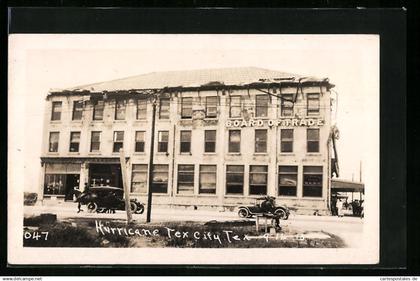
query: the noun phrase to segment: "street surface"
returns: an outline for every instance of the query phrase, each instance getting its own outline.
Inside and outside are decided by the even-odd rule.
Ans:
[[[343,217],[341,218],[328,216],[295,215],[292,213],[287,221],[281,221],[281,227],[289,227],[299,231],[323,231],[334,234],[343,239],[348,247],[358,247],[363,235],[363,219],[356,217]],[[222,221],[230,221],[239,219],[237,212],[210,210],[194,210],[190,208],[180,209],[182,208],[172,208],[154,207],[152,210],[152,222],[179,221],[186,221],[205,222],[213,220]],[[107,219],[126,219],[126,214],[122,211],[117,211],[113,214],[88,213],[85,208],[84,212],[77,213],[77,203],[66,203],[53,206],[24,206],[24,213],[25,217],[40,215],[42,213],[52,213],[57,214],[57,219],[61,220],[72,217]],[[133,214],[133,219],[140,223],[146,222],[146,211],[142,214]]]

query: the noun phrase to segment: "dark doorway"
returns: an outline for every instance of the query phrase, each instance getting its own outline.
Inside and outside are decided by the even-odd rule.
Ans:
[[[76,188],[79,189],[80,175],[78,174],[68,174],[66,175],[65,200],[73,200],[74,189]]]
[[[90,164],[89,167],[89,180],[90,186],[111,186],[121,188],[123,188],[121,169],[120,164]]]

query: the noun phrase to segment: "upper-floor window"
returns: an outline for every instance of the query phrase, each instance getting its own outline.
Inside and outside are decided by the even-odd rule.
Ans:
[[[56,121],[61,119],[62,106],[62,102],[60,101],[55,101],[57,102],[52,102],[52,107],[51,120]]]
[[[120,149],[123,148],[124,138],[124,131],[114,131],[113,146],[113,152],[119,152]]]
[[[256,129],[255,132],[255,152],[258,153],[266,153],[267,151],[267,130],[265,129]]]
[[[73,104],[73,109],[72,120],[80,120],[82,119],[83,107],[83,101],[74,101]]]
[[[231,152],[235,153],[240,152],[241,138],[241,131],[239,130],[229,130],[229,139],[228,152],[233,153]]]
[[[249,184],[249,194],[252,195],[263,195],[267,194],[268,169],[268,166],[264,165],[251,165],[250,167]]]
[[[59,132],[50,132],[49,139],[49,147],[48,151],[51,152],[58,152],[59,138]]]
[[[293,140],[294,130],[292,129],[281,129],[281,152],[286,152],[284,153],[293,152]]]
[[[182,153],[186,153],[191,151],[191,131],[181,131],[180,134],[180,152]]]
[[[126,110],[126,101],[124,100],[116,100],[115,111],[115,120],[125,120]]]
[[[231,96],[230,99],[229,113],[229,117],[234,118],[240,118],[242,115],[242,111],[241,96]]]
[[[207,153],[211,153],[216,151],[216,130],[205,130],[204,150]]]
[[[101,133],[100,131],[92,131],[91,134],[91,141],[90,150],[91,152],[95,152],[100,151]]]
[[[244,166],[242,165],[227,165],[226,168],[226,194],[243,194],[244,186]]]
[[[199,184],[199,193],[202,194],[216,194],[217,178],[217,166],[215,165],[200,165]]]
[[[318,93],[308,93],[307,96],[307,115],[319,115],[320,111],[320,94]]]
[[[281,97],[281,116],[291,116],[293,115],[294,105],[293,98],[293,94],[282,94]]]
[[[307,129],[307,152],[315,152],[315,153],[319,152],[319,142],[320,140],[319,129]]]
[[[213,118],[217,117],[218,99],[218,97],[216,96],[212,96],[210,97],[206,97],[206,117],[209,118]]]
[[[136,119],[140,120],[141,119],[146,119],[147,117],[147,100],[145,99],[141,99],[137,100],[137,114]]]
[[[71,132],[70,135],[70,144],[69,151],[72,152],[77,152],[79,151],[80,139],[80,132]]]
[[[268,115],[269,96],[267,95],[256,95],[256,109],[255,116],[258,117],[267,117]]]
[[[99,100],[95,102],[93,110],[93,120],[103,120],[104,106],[104,102],[103,100]]]
[[[193,101],[192,97],[182,97],[181,102],[181,118],[191,118],[192,116],[192,101]]]
[[[158,152],[168,152],[168,146],[169,136],[169,132],[167,131],[159,131],[158,134]]]
[[[169,119],[170,111],[170,99],[168,98],[162,98],[160,99],[159,112],[159,118],[162,119]]]
[[[194,192],[194,165],[178,165],[178,186],[177,193],[180,194],[193,194]]]
[[[136,131],[135,136],[135,152],[144,152],[145,150],[145,132],[143,131]]]

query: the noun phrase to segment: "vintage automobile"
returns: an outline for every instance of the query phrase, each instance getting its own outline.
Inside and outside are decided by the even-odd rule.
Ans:
[[[91,187],[86,191],[78,195],[76,201],[82,205],[86,205],[88,212],[99,212],[97,213],[113,212],[116,210],[125,210],[125,201],[123,197],[124,192],[122,188],[107,186],[98,186],[94,187]],[[130,199],[130,207],[132,212],[138,214],[142,214],[144,211],[144,205],[136,199]]]
[[[290,214],[290,210],[285,206],[276,206],[275,201],[275,197],[269,196],[264,196],[256,199],[256,203],[251,206],[238,206],[238,213],[239,217],[244,218],[251,218],[256,215],[261,215],[268,214],[278,216],[280,219],[287,220]]]

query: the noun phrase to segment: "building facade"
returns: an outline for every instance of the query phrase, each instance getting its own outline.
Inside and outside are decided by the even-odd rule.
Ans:
[[[319,210],[328,210],[331,186],[331,101],[330,88],[334,86],[325,79],[300,77],[281,72],[252,68],[229,69],[155,73],[59,91],[51,91],[47,97],[41,163],[41,197],[45,200],[71,200],[73,188],[83,190],[86,186],[105,185],[122,187],[119,151],[122,147],[128,164],[127,176],[132,196],[146,202],[148,187],[148,173],[152,173],[153,204],[184,206],[232,207],[242,204],[249,204],[262,195],[275,196],[280,202],[296,209]],[[149,169],[152,125],[152,104],[155,100],[156,104],[153,168]]]

